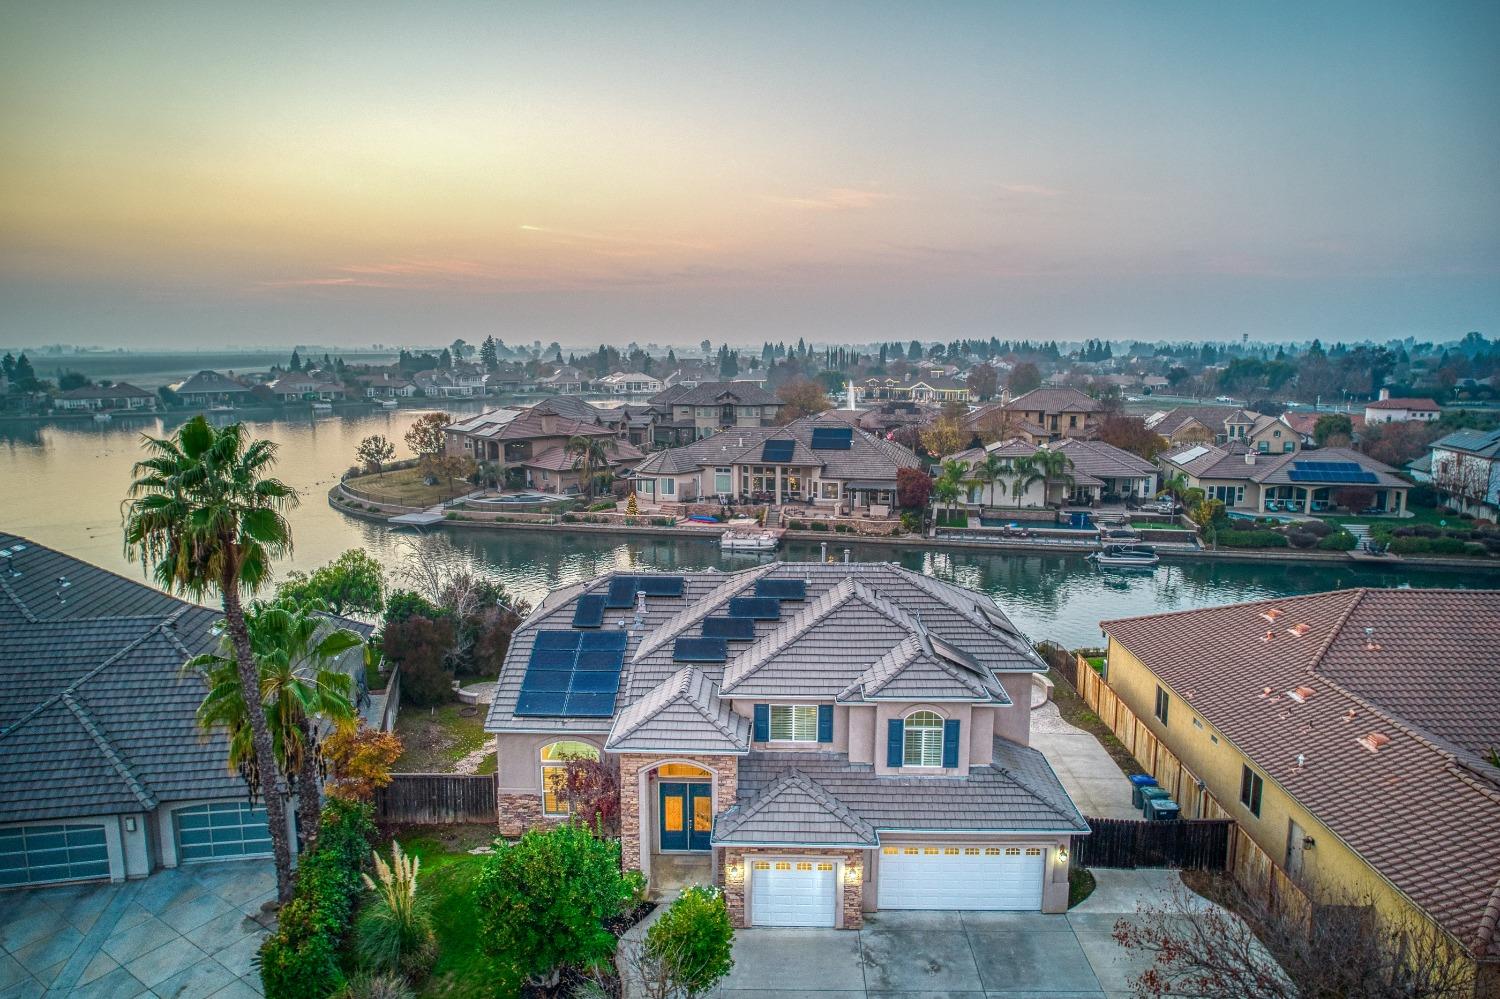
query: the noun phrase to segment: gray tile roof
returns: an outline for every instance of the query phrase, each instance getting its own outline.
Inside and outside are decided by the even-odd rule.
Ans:
[[[767,843],[804,843],[827,828],[827,810],[818,815],[800,796],[788,797],[785,809],[774,800],[763,804],[760,800],[791,774],[800,775],[880,834],[896,832],[1022,834],[1087,833],[1090,829],[1041,753],[1002,739],[994,740],[994,763],[974,768],[965,777],[879,776],[871,765],[849,763],[843,755],[825,752],[752,752],[739,763],[739,802],[718,817],[713,841],[719,845],[721,832],[742,843],[743,813],[754,813],[753,833]]]
[[[648,694],[617,714],[605,748],[615,752],[663,751],[720,754],[743,754],[749,750],[751,735],[750,720],[733,712],[728,703],[717,698],[715,685],[696,668],[687,666]]]
[[[1130,478],[1153,477],[1156,473],[1156,465],[1134,454],[1104,442],[1070,438],[1050,445],[1049,449],[1065,453],[1072,462],[1075,477],[1081,474],[1097,478]]]
[[[936,644],[923,632],[906,639],[867,669],[837,696],[840,701],[911,700],[957,700],[995,702],[1007,705],[1011,702],[1002,685],[987,671],[972,669],[958,657],[946,656],[942,643]]]
[[[801,847],[872,847],[878,845],[878,837],[874,828],[803,773],[794,769],[784,773],[762,791],[747,806],[730,809],[716,818],[713,834],[714,845],[753,845],[760,846],[793,845]]]
[[[199,730],[194,716],[206,690],[200,677],[181,672],[187,658],[214,648],[219,640],[211,629],[222,612],[181,601],[150,587],[12,535],[0,534],[0,549],[25,543],[13,577],[0,568],[0,771],[0,823],[150,809],[158,802],[244,796],[244,780],[227,769],[224,736]],[[59,598],[58,577],[71,582]],[[339,620],[368,634],[369,627]]]
[[[672,386],[650,399],[651,404],[686,405],[715,405],[730,402],[741,405],[782,405],[777,396],[758,385],[750,382],[730,381],[722,382],[703,382],[690,389],[684,389],[680,386]]]
[[[678,474],[695,471],[704,467],[740,464],[760,465],[765,441],[772,439],[790,439],[796,442],[792,459],[782,465],[822,468],[823,478],[895,483],[898,468],[920,466],[920,461],[913,452],[901,445],[854,427],[849,450],[824,450],[811,448],[812,432],[817,427],[848,427],[847,421],[825,415],[800,419],[781,427],[731,428],[686,445],[652,454],[635,468],[635,474]]]
[[[1448,434],[1432,443],[1429,447],[1458,451],[1464,451],[1486,457],[1495,457],[1500,454],[1500,430],[1484,431],[1461,429]]]

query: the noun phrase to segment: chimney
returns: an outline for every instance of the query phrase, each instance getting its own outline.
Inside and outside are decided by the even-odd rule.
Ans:
[[[1245,455],[1245,463],[1248,465],[1255,465],[1256,461],[1256,452],[1252,450],[1253,451],[1247,451]]]
[[[1378,391],[1378,400],[1388,400],[1390,397],[1390,392],[1389,388],[1383,387]]]
[[[555,414],[547,410],[543,410],[540,415],[542,433],[549,436],[555,432],[556,424],[556,418]]]

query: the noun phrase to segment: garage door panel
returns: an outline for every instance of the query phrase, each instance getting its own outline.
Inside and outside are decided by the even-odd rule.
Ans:
[[[1041,906],[1045,867],[1044,847],[925,845],[881,848],[877,903],[883,909],[1039,910]]]
[[[828,861],[782,861],[755,861],[751,863],[751,920],[755,926],[834,926],[836,917],[836,864]]]
[[[172,814],[180,861],[187,862],[266,855],[271,852],[272,846],[264,807],[241,802],[213,802],[208,804],[179,809]]]
[[[110,869],[104,824],[75,824],[13,827],[0,832],[0,886],[11,886],[109,878]]]

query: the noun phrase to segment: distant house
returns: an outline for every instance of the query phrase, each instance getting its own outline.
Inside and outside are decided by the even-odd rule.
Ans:
[[[614,437],[614,432],[594,421],[578,420],[559,415],[550,401],[527,409],[501,408],[469,417],[444,427],[446,454],[472,458],[476,461],[493,463],[503,469],[520,466],[552,449],[565,447],[572,437]]]
[[[750,382],[704,382],[690,388],[681,384],[668,387],[652,397],[649,402],[661,415],[655,426],[656,444],[670,446],[687,443],[727,429],[773,426],[778,420],[783,404],[777,396]]]
[[[1093,435],[1095,421],[1104,408],[1098,401],[1075,389],[1069,388],[1040,388],[1024,394],[1009,402],[1005,408],[1023,419],[1041,427],[1054,440],[1066,437],[1088,437]]]
[[[543,389],[557,392],[561,394],[578,394],[583,391],[587,381],[582,372],[575,367],[564,365],[554,372],[537,380],[538,387]]]
[[[993,443],[1019,438],[1033,447],[1051,439],[1049,432],[1040,424],[1024,417],[1004,403],[998,402],[982,406],[962,417],[961,426],[964,431]]]
[[[1439,419],[1442,413],[1441,407],[1433,400],[1428,398],[1390,398],[1388,389],[1382,389],[1378,400],[1366,404],[1364,416],[1367,424],[1414,421],[1430,422]]]
[[[1357,438],[1364,428],[1365,422],[1363,415],[1359,413],[1342,413],[1332,414],[1321,411],[1290,411],[1282,415],[1282,420],[1290,426],[1304,447],[1317,447],[1314,434],[1318,420],[1326,415],[1338,415],[1347,417],[1350,421],[1354,436]]]
[[[106,386],[86,386],[64,392],[53,398],[52,403],[54,409],[69,411],[144,411],[155,410],[157,403],[157,394],[129,384],[121,382]]]
[[[1442,501],[1465,514],[1494,522],[1500,519],[1500,430],[1489,431],[1459,430],[1438,439],[1430,445],[1430,481],[1437,490]]]
[[[615,395],[636,396],[649,396],[660,392],[663,386],[661,381],[649,375],[638,372],[616,372],[596,380],[595,385],[600,391]]]
[[[267,388],[277,401],[285,403],[316,400],[321,401],[329,401],[343,397],[344,391],[340,384],[318,379],[303,373],[289,373],[281,376],[267,384]]]
[[[1222,444],[1237,440],[1261,454],[1293,453],[1301,448],[1302,437],[1285,418],[1267,415],[1234,406],[1185,406],[1153,414],[1146,421],[1147,426],[1172,444]]]
[[[966,382],[945,373],[922,370],[899,379],[892,376],[871,376],[856,385],[861,400],[868,402],[899,401],[934,402],[969,402],[970,392]]]
[[[461,369],[455,368],[447,371],[434,369],[416,372],[413,376],[413,382],[425,396],[443,398],[459,398],[479,396],[485,393],[487,377],[476,368]]]
[[[992,455],[1000,460],[1005,472],[995,483],[969,483],[966,502],[973,507],[1034,508],[1049,505],[1092,505],[1099,502],[1119,502],[1144,499],[1154,495],[1157,471],[1153,464],[1131,453],[1103,442],[1074,438],[1034,445],[1023,438],[1013,438],[964,451],[948,457],[973,469]],[[1015,461],[1034,456],[1040,449],[1066,454],[1072,466],[1067,470],[1072,482],[1059,481],[1047,486],[1039,479],[1027,483],[1018,496],[1015,492]]]
[[[1175,448],[1157,456],[1163,481],[1184,474],[1190,487],[1202,489],[1208,497],[1222,501],[1228,509],[1260,514],[1281,512],[1304,513],[1334,512],[1355,498],[1370,505],[1348,512],[1397,516],[1405,512],[1411,483],[1398,475],[1396,470],[1359,452],[1341,447],[1321,448],[1315,453],[1264,454],[1248,448],[1247,442],[1236,440],[1221,446],[1198,444]]]
[[[190,378],[169,387],[184,404],[191,406],[232,406],[240,402],[248,401],[251,390],[249,386],[229,376],[210,370],[202,370]]]
[[[407,398],[415,395],[417,388],[414,382],[399,374],[388,372],[381,372],[377,374],[360,376],[359,381],[366,396],[370,398]]]

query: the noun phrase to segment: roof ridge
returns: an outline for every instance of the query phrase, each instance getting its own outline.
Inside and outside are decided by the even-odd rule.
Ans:
[[[875,833],[874,826],[851,809],[809,775],[794,765],[784,771],[766,786],[740,814],[737,821],[731,820],[725,832],[731,833],[767,808],[778,796],[793,788],[799,789],[850,832],[865,838],[874,839]]]
[[[154,795],[145,787],[108,738],[99,728],[89,712],[72,695],[72,691],[65,691],[58,697],[76,718],[137,799],[147,809],[154,809],[157,803]]]
[[[40,621],[29,607],[14,590],[6,579],[0,577],[0,588],[16,605],[27,622],[34,624]]]
[[[1329,679],[1320,671],[1319,667],[1334,641],[1342,631],[1356,608],[1363,602],[1364,596],[1368,592],[1366,588],[1361,587],[1354,590],[1355,596],[1349,605],[1339,617],[1314,653],[1307,667],[1309,671],[1325,680]]]
[[[1346,593],[1350,590],[1330,590],[1313,593],[1303,594],[1286,597],[1273,597],[1228,604],[1222,604],[1209,607],[1194,607],[1100,621],[1100,629],[1107,630],[1107,625],[1143,622],[1175,617],[1190,614],[1197,614],[1237,607],[1248,608],[1272,604],[1322,599]],[[1475,592],[1466,590],[1459,592]]]
[[[650,636],[642,641],[630,661],[637,662],[659,649],[704,618],[711,615],[721,602],[720,593],[744,583],[758,580],[783,564],[779,559],[765,565],[737,571],[727,575],[725,579],[706,594],[683,609],[656,628]]]
[[[880,613],[887,613],[888,607],[876,606],[868,596],[858,597],[862,588],[851,572],[775,629],[753,643],[726,665],[724,689],[731,689],[757,672],[779,652],[803,635],[822,619],[846,602],[849,597],[857,597]],[[729,680],[730,672],[742,663],[746,664],[743,673],[737,671],[733,682]],[[896,611],[903,619],[906,613],[890,605],[889,610]],[[848,591],[841,597],[835,596],[842,591]]]

